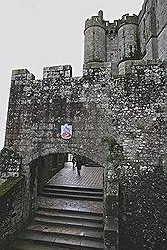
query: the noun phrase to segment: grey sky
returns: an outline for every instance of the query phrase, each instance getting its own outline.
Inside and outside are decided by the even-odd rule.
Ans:
[[[0,97],[0,149],[3,147],[7,109],[10,87],[11,70],[18,68],[26,68],[35,75],[37,79],[42,79],[42,70],[44,66],[58,65],[63,64],[70,64],[73,68],[73,75],[77,76],[82,74],[83,53],[83,38],[84,23],[86,19],[96,14],[101,8],[104,12],[104,19],[111,21],[118,19],[124,14],[128,13],[133,14],[133,13],[138,14],[143,2],[143,0],[86,0],[29,0],[0,0],[0,32],[1,36],[0,43],[0,82],[1,86]]]

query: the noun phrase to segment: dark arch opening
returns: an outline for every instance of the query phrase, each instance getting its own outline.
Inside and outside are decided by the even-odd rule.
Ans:
[[[47,181],[53,176],[61,169],[64,167],[64,162],[67,161],[68,156],[67,153],[52,153],[45,156],[38,157],[38,158],[34,160],[29,164],[30,168],[30,181],[31,179],[30,187],[31,189],[36,186],[37,192],[38,193],[39,193]],[[33,190],[30,191],[33,192]]]
[[[62,153],[56,152],[58,153],[51,153],[47,155],[38,157],[38,158],[31,161],[29,165],[30,167],[30,185],[32,196],[34,192],[35,192],[39,193],[42,189],[48,180],[50,179],[64,167],[65,162],[72,162],[73,157],[75,154],[76,160],[79,156],[82,160],[82,164],[86,166],[93,167],[102,167],[102,166],[84,155],[79,154],[75,153],[76,154],[69,152]]]

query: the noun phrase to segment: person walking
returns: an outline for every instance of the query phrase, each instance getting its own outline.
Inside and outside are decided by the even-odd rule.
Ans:
[[[82,162],[80,157],[78,157],[76,164],[78,176],[80,176],[80,174],[81,170]]]
[[[76,155],[74,154],[72,159],[73,167],[73,171],[75,169],[76,163]]]

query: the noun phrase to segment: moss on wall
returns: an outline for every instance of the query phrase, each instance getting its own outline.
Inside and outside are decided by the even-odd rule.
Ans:
[[[1,185],[0,186],[0,198],[1,198],[11,190],[21,179],[20,177],[9,177],[11,178],[7,178],[9,179]]]

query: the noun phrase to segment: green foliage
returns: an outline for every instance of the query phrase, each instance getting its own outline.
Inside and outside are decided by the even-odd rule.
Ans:
[[[129,136],[133,141],[136,137],[136,135],[135,131],[131,131],[129,132]]]
[[[104,138],[103,137],[102,142],[107,144],[110,148],[114,148],[117,144],[118,146],[117,140],[116,142],[115,138],[111,137],[106,137],[108,138]]]
[[[1,185],[0,186],[0,198],[4,196],[7,192],[13,188],[15,184],[19,182],[20,179],[21,181],[21,178],[19,177],[9,177],[11,178],[7,178],[9,179]]]
[[[139,129],[143,131],[145,129],[145,125],[144,124],[140,122],[140,123],[137,124],[137,129]]]
[[[114,161],[121,162],[125,160],[124,155],[122,154],[114,154],[109,156],[108,156],[107,160],[110,162]]]
[[[111,162],[115,161],[120,164],[120,161],[121,163],[124,159],[123,150],[122,146],[119,145],[115,138],[111,137],[107,137],[109,138],[103,138],[103,143],[107,144],[110,152],[110,154],[107,159],[110,163]]]

